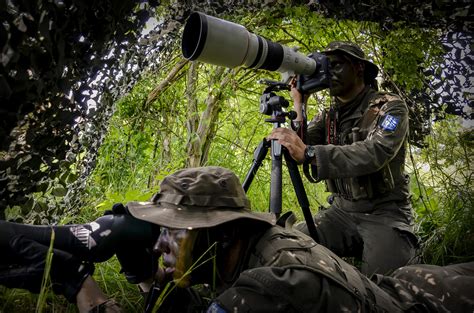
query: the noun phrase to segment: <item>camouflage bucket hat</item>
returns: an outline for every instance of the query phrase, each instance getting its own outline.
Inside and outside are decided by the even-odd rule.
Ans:
[[[201,167],[180,170],[166,177],[160,185],[160,192],[154,195],[150,202],[129,202],[127,205],[130,212],[136,218],[166,227],[184,229],[213,227],[226,222],[239,219],[249,219],[274,225],[274,217],[269,213],[250,212],[250,204],[238,178],[232,171],[221,167]]]
[[[377,66],[366,58],[364,53],[360,47],[355,44],[351,42],[341,41],[334,41],[329,43],[325,50],[321,52],[327,55],[341,52],[349,56],[362,61],[366,64],[365,71],[365,78],[369,80],[374,79],[377,75],[379,70]]]

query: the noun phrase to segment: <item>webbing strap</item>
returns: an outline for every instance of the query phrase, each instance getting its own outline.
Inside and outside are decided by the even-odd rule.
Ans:
[[[326,114],[326,118],[327,136],[327,144],[333,144],[337,145],[338,144],[337,135],[337,127],[338,113],[333,106],[329,110],[328,114]]]
[[[164,193],[158,193],[153,196],[152,201],[154,202],[169,203],[175,205],[205,206],[212,207],[242,207],[249,208],[250,204],[249,200],[243,197],[214,196],[206,195],[187,195]]]
[[[352,266],[344,262],[339,262],[337,257],[328,249],[316,243],[308,237],[303,237],[294,232],[290,232],[277,227],[273,227],[264,234],[255,248],[254,255],[259,264],[256,266],[271,266],[300,268],[320,274],[342,287],[361,300],[362,304],[365,301],[366,293],[365,287],[361,277]],[[288,263],[284,262],[285,258],[280,258],[280,253],[288,253],[299,256],[294,258]]]

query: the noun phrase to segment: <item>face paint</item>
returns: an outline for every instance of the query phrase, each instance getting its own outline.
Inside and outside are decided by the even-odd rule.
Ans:
[[[354,87],[357,74],[355,67],[348,57],[340,54],[328,55],[330,62],[331,84],[330,91],[332,96],[344,96]]]
[[[171,229],[162,227],[160,235],[155,245],[155,250],[162,255],[163,261],[163,265],[165,266],[167,273],[172,272],[174,281],[177,286],[183,288],[189,286],[190,282],[190,270],[193,261],[192,257],[192,253],[197,234],[197,230],[175,229]]]

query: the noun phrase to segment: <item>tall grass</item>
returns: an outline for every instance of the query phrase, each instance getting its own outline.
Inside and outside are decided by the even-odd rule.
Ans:
[[[46,257],[45,267],[43,276],[42,280],[41,289],[38,298],[35,312],[42,313],[46,303],[46,296],[50,289],[51,285],[51,280],[50,276],[53,254],[53,248],[55,237],[55,233],[52,229],[50,243]]]
[[[439,121],[434,125],[431,135],[426,138],[426,147],[421,150],[412,149],[412,200],[416,215],[418,234],[421,240],[420,254],[424,263],[443,265],[453,263],[474,261],[474,232],[472,228],[474,224],[474,196],[473,171],[471,158],[473,150],[473,130],[466,129],[461,126],[458,119],[448,116],[445,120]]]

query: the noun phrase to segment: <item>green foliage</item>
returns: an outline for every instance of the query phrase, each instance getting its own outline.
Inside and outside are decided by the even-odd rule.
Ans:
[[[138,287],[127,282],[123,274],[120,273],[120,265],[115,256],[111,259],[102,263],[96,264],[96,267],[93,278],[96,280],[100,287],[109,298],[114,298],[120,305],[124,312],[142,312],[143,297],[140,293]]]
[[[106,209],[110,203],[142,200],[152,194],[161,180],[168,174],[184,166],[184,156],[180,156],[182,147],[178,138],[185,136],[182,129],[184,112],[183,105],[175,100],[173,94],[165,93],[160,99],[146,107],[145,102],[148,94],[158,82],[159,76],[154,78],[149,76],[134,87],[131,93],[118,102],[116,112],[110,121],[108,135],[100,149],[97,165],[91,176],[89,192],[95,197],[106,200],[98,206]],[[177,83],[173,92],[179,88]]]
[[[425,78],[422,71],[440,61],[440,57],[443,51],[439,42],[440,32],[432,29],[424,29],[409,27],[403,23],[397,23],[394,28],[385,35],[381,43],[383,58],[383,70],[390,76],[391,80],[401,86],[405,92],[409,92],[414,89],[422,89],[424,86],[424,81],[430,78]]]
[[[434,124],[432,135],[427,138],[427,147],[417,153],[413,159],[413,169],[416,180],[412,180],[413,204],[417,213],[418,233],[422,241],[422,257],[425,262],[433,264],[447,264],[455,262],[474,260],[474,235],[472,228],[474,221],[473,167],[470,159],[474,145],[472,139],[472,130],[461,127],[458,119],[449,116],[444,120]]]
[[[46,302],[46,297],[48,290],[51,286],[51,281],[50,274],[52,262],[53,254],[53,246],[55,238],[55,232],[52,230],[50,244],[47,252],[46,259],[42,281],[41,285],[41,289],[39,294],[37,303],[36,308],[36,312],[40,313],[43,312],[44,307]]]
[[[43,288],[44,298],[40,303],[40,296],[21,289],[10,289],[0,286],[0,312],[30,313],[31,312],[51,312],[72,313],[77,312],[76,304],[68,303],[64,297],[53,294],[50,288]],[[93,277],[103,291],[111,298],[115,298],[121,307],[125,312],[140,312],[143,304],[143,297],[136,286],[127,282],[124,276],[120,272],[120,265],[117,259],[114,257],[106,262],[96,264]]]
[[[28,313],[35,312],[36,307],[38,300],[38,295],[30,293],[28,291],[20,289],[9,289],[0,285],[0,311],[3,312]],[[68,303],[64,297],[55,295],[51,292],[46,293],[46,299],[41,308],[42,308],[43,312],[51,312],[72,313],[77,312],[77,308],[75,305]]]

